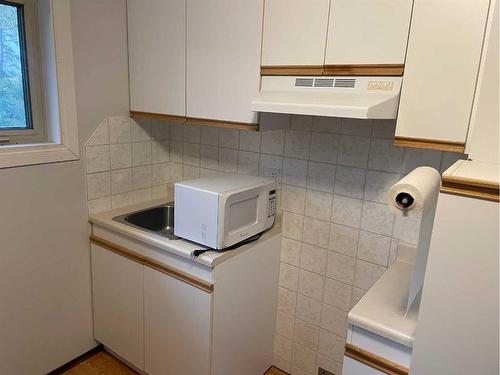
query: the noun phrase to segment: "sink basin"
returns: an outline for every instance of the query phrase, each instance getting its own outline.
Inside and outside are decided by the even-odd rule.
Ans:
[[[113,218],[117,222],[161,235],[170,239],[175,239],[179,238],[174,235],[174,202],[170,202],[163,205],[158,206],[118,216]]]

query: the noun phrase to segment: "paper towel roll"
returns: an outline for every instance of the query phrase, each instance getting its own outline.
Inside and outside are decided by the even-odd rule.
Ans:
[[[440,187],[441,177],[439,172],[433,168],[429,167],[419,167],[414,170],[405,177],[391,187],[388,193],[388,205],[394,213],[405,216],[419,213],[435,205],[435,201]]]

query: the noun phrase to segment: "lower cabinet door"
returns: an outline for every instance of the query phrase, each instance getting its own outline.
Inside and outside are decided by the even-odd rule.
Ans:
[[[344,356],[343,365],[342,375],[376,375],[385,374],[385,373],[373,368],[366,365],[349,357]]]
[[[94,329],[94,338],[139,369],[144,369],[143,289],[143,269],[142,265],[103,248],[95,244],[91,244],[93,301]]]
[[[201,290],[175,278],[144,266],[144,298],[145,340],[145,371],[150,375],[208,375],[210,370],[211,307],[211,294]]]

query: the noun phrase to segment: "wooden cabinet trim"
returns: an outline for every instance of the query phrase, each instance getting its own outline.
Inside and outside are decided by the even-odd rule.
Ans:
[[[255,123],[249,123],[229,121],[212,119],[198,118],[191,117],[187,117],[187,124],[195,124],[205,126],[209,126],[216,127],[237,129],[242,130],[253,131],[257,131],[259,128],[259,124]]]
[[[351,344],[345,344],[345,355],[355,360],[386,374],[395,375],[409,375],[409,369],[396,363],[374,354]]]
[[[213,119],[198,118],[165,114],[146,112],[130,111],[130,117],[135,118],[141,118],[166,121],[171,121],[189,124],[197,124],[197,125],[236,129],[240,130],[255,131],[259,130],[259,123],[247,123]]]
[[[441,151],[463,153],[465,150],[465,143],[461,142],[444,141],[440,140],[418,138],[402,137],[395,136],[394,146],[415,148],[428,149]]]
[[[474,198],[491,201],[500,202],[500,185],[495,183],[474,179],[451,176],[442,176],[442,185],[440,191],[444,193]]]
[[[274,66],[261,66],[261,76],[319,76],[323,75],[332,76],[330,75],[339,76],[402,76],[404,71],[404,64],[340,64],[338,65],[324,65],[296,66],[292,65]]]
[[[133,251],[96,236],[91,235],[89,240],[93,243],[105,249],[127,258],[131,260],[153,269],[184,282],[208,293],[212,293],[214,288],[213,284],[201,279],[166,265],[148,257],[143,256]]]
[[[260,75],[263,76],[318,76],[323,75],[324,70],[324,66],[320,65],[311,65],[307,66],[293,65],[283,65],[279,66],[261,66]]]
[[[179,122],[184,123],[188,119],[184,116],[156,113],[148,112],[134,111],[130,111],[130,117],[135,118],[142,118],[158,120],[166,121],[164,120]]]
[[[324,75],[346,76],[402,76],[404,71],[404,64],[338,64],[334,65],[325,65],[324,70]]]

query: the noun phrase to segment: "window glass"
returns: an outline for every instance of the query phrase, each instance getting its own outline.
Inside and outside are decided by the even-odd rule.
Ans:
[[[23,5],[5,1],[0,0],[0,130],[21,129],[32,129],[29,89],[27,73],[26,43],[25,39],[23,13]]]

